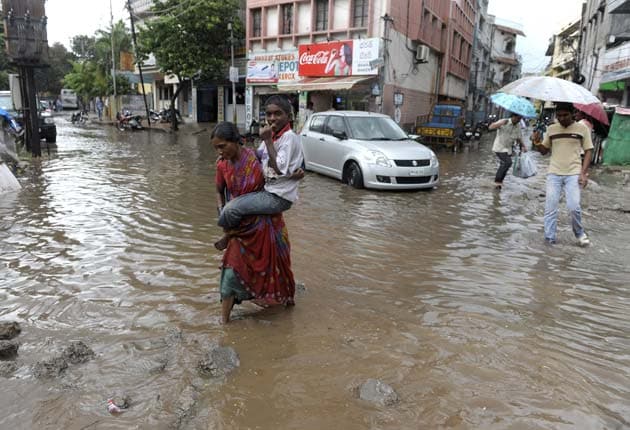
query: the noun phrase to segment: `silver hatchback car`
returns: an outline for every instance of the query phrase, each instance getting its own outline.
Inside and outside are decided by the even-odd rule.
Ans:
[[[389,116],[376,113],[357,111],[326,111],[311,115],[301,132],[306,169],[318,173],[336,178],[356,188],[393,189],[411,189],[434,188],[439,184],[439,163],[434,151],[411,139]]]

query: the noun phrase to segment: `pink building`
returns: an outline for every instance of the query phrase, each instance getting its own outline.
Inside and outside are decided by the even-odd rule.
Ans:
[[[308,100],[314,101],[316,111],[333,107],[376,111],[380,110],[398,120],[404,126],[410,129],[418,117],[428,113],[433,103],[446,99],[464,102],[470,70],[475,13],[473,0],[247,0],[246,16],[246,46],[252,74],[259,73],[258,78],[248,80],[246,95],[248,118],[257,118],[261,101],[268,94],[281,92],[289,94],[302,108]],[[302,50],[327,51],[327,61],[333,61],[343,44],[348,54],[339,60],[352,62],[342,76],[328,76],[323,67],[319,73],[310,65],[301,64],[298,57],[301,44]],[[276,76],[262,76],[262,69],[275,71]]]

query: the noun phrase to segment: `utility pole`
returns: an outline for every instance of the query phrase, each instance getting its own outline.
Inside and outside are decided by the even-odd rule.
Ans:
[[[110,18],[111,32],[110,36],[112,56],[112,71],[111,69],[113,84],[113,88],[114,102],[112,103],[113,107],[116,105],[117,101],[116,69],[115,66],[116,62],[115,61],[114,37],[113,11],[112,4],[112,0],[110,0]],[[111,117],[111,110],[110,115]]]
[[[147,118],[147,123],[150,127],[151,122],[148,104],[147,105],[147,101],[144,82],[142,68],[142,62],[139,60],[137,46],[137,41],[135,29],[134,18],[130,0],[127,0],[127,7],[130,14],[130,19],[132,35],[132,38],[134,46],[134,50],[136,55],[137,65],[139,71],[143,97]]]
[[[231,20],[228,24],[228,29],[230,32],[231,64],[230,71],[229,75],[231,81],[232,89],[232,95],[233,117],[232,122],[236,125],[237,121],[236,104],[236,82],[238,79],[238,68],[235,74],[234,55],[234,45],[233,28],[233,24]]]
[[[38,112],[36,97],[36,86],[33,69],[47,66],[49,62],[46,26],[47,22],[45,12],[44,0],[2,0],[2,4],[5,44],[4,48],[9,62],[19,70],[19,84],[21,96],[21,108],[24,112],[25,140],[26,148],[32,153],[33,157],[41,157],[41,145],[39,133]]]
[[[388,66],[389,61],[388,44],[390,42],[389,33],[389,24],[394,22],[393,18],[386,13],[381,19],[384,21],[383,44],[383,56],[384,64],[382,69],[382,73],[379,77],[380,85],[381,99],[381,103],[379,107],[379,112],[382,113],[383,111],[384,99],[384,88],[386,80],[386,74]]]
[[[473,108],[473,119],[475,123],[476,121],[474,117],[475,113],[478,111],[477,106],[477,96],[478,80],[479,62],[479,58],[475,59],[475,70],[474,74],[473,91],[472,110]]]

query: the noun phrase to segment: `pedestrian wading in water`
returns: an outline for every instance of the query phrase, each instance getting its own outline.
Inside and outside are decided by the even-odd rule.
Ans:
[[[220,291],[222,306],[222,322],[229,323],[232,307],[244,300],[251,300],[255,303],[265,307],[273,305],[294,305],[295,282],[291,269],[289,236],[281,212],[267,214],[251,214],[241,215],[238,225],[229,230],[221,268]],[[224,122],[217,125],[211,136],[211,141],[219,155],[216,174],[217,204],[220,209],[228,202],[240,196],[263,191],[265,186],[264,165],[257,156],[254,150],[240,145],[240,137],[235,124]]]
[[[501,119],[489,125],[490,130],[497,130],[496,136],[493,145],[492,150],[496,155],[500,163],[495,176],[495,188],[499,191],[502,187],[504,179],[512,164],[512,155],[514,142],[519,143],[522,153],[527,151],[523,141],[520,124],[522,118],[519,114],[512,113],[509,119]]]
[[[304,177],[303,164],[303,153],[300,139],[292,130],[290,124],[291,107],[287,99],[281,96],[271,96],[265,104],[265,112],[267,124],[260,131],[260,136],[263,141],[260,145],[256,153],[261,162],[265,181],[264,189],[254,193],[250,193],[231,199],[227,202],[220,201],[218,225],[224,228],[225,234],[220,240],[215,243],[215,247],[220,250],[225,249],[231,230],[239,225],[243,217],[254,214],[263,215],[275,214],[288,210],[298,198],[298,181]]]
[[[544,233],[545,241],[550,244],[556,244],[557,222],[561,195],[564,188],[566,204],[570,214],[573,232],[580,246],[587,246],[591,244],[582,224],[582,216],[580,204],[580,189],[586,187],[588,183],[588,171],[593,147],[590,129],[585,125],[574,121],[573,115],[574,109],[571,103],[556,103],[556,116],[557,122],[549,126],[542,140],[538,139],[534,141],[535,148],[543,154],[551,153],[550,161],[546,183],[546,197],[544,215]],[[581,154],[582,150],[584,154],[583,160]]]

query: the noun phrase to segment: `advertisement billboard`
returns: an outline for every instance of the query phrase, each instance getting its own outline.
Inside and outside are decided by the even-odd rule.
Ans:
[[[246,83],[251,84],[273,84],[298,80],[298,53],[296,49],[289,51],[283,51],[272,53],[265,53],[255,54],[250,57],[248,62]]]
[[[339,76],[378,75],[379,43],[378,37],[368,39],[361,39],[329,42],[316,44],[299,45],[299,52],[298,75],[303,76],[314,77]]]

